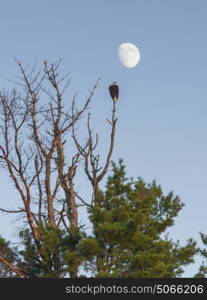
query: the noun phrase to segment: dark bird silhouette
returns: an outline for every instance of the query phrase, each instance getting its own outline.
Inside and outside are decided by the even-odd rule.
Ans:
[[[116,82],[113,82],[112,85],[109,86],[109,91],[110,95],[115,103],[119,102],[118,101],[119,93],[119,87]]]

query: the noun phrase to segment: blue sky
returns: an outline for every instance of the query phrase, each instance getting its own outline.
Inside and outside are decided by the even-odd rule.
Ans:
[[[120,87],[120,100],[118,106],[118,126],[115,149],[113,159],[123,158],[127,167],[128,176],[141,176],[148,182],[154,179],[161,184],[165,192],[172,190],[180,196],[185,205],[174,226],[170,231],[173,238],[184,242],[188,237],[193,237],[199,242],[199,231],[207,232],[206,221],[207,199],[207,60],[207,2],[203,0],[196,1],[192,0],[88,0],[32,1],[24,0],[14,1],[9,0],[1,3],[0,20],[1,53],[0,58],[0,89],[10,85],[7,80],[19,74],[13,58],[14,56],[25,64],[36,61],[39,66],[44,58],[53,61],[63,57],[63,63],[61,69],[65,72],[69,71],[72,80],[69,92],[69,98],[78,91],[78,98],[84,98],[99,76],[102,78],[94,99],[94,127],[101,133],[104,152],[106,143],[107,131],[105,119],[111,108],[108,86],[114,80],[118,82]],[[140,48],[141,58],[139,65],[132,69],[124,68],[119,62],[117,56],[117,48],[121,42],[132,42]],[[6,176],[1,179],[1,206],[8,207],[17,201],[17,196]],[[18,223],[6,216],[0,215],[0,234],[9,238],[15,238]],[[188,268],[185,275],[190,276],[196,272],[200,261],[198,258],[196,265]]]

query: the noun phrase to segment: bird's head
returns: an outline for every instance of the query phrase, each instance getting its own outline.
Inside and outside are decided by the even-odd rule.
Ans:
[[[117,85],[117,81],[116,83],[115,81],[111,84],[116,85]]]

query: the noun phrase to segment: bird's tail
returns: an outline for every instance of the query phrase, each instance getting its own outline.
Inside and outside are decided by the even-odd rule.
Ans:
[[[117,97],[113,97],[115,98],[113,99],[116,104],[118,102],[118,98]]]

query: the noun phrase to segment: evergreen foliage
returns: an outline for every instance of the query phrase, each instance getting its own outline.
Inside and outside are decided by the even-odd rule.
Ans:
[[[199,253],[202,257],[204,259],[200,267],[198,272],[195,276],[195,277],[202,278],[206,278],[207,276],[207,235],[203,233],[200,233],[200,235],[202,242],[204,246],[204,248],[203,249],[199,249]]]
[[[18,252],[16,247],[11,247],[10,242],[5,240],[4,238],[0,236],[0,256],[5,259],[15,264],[18,263]],[[15,278],[16,276],[16,274],[9,269],[6,265],[2,264],[0,264],[0,278],[7,278],[7,277],[11,278]]]
[[[93,235],[89,237],[81,242],[81,247],[82,254],[86,256],[85,265],[86,270],[92,270],[95,277],[174,277],[182,275],[184,265],[185,266],[193,261],[193,256],[197,252],[195,242],[191,239],[188,240],[185,246],[181,246],[169,239],[164,234],[168,228],[174,224],[174,219],[182,208],[183,204],[178,197],[171,192],[165,196],[162,191],[161,187],[154,181],[150,184],[146,184],[140,177],[136,181],[126,178],[125,167],[121,159],[118,165],[112,163],[113,173],[108,179],[105,191],[99,191],[95,204],[89,211],[89,215],[93,228]]]

